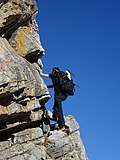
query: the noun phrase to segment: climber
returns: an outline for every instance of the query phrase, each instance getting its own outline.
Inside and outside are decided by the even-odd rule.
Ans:
[[[65,131],[67,127],[68,130],[68,126],[65,125],[65,121],[63,116],[62,105],[62,101],[66,100],[67,96],[67,94],[62,93],[59,87],[58,82],[59,84],[59,79],[57,75],[60,71],[61,70],[57,67],[55,67],[52,69],[52,73],[50,74],[46,74],[42,73],[42,72],[41,70],[40,75],[48,78],[51,78],[53,85],[50,85],[49,88],[52,87],[54,88],[54,99],[53,114],[53,120],[57,122],[58,124],[59,131],[60,130]]]

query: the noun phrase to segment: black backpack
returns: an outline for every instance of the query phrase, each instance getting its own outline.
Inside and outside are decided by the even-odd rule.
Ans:
[[[59,81],[58,86],[61,91],[63,94],[67,94],[69,96],[73,96],[75,91],[75,84],[74,83],[71,75],[68,71],[66,72],[61,71],[58,73]],[[68,75],[68,72],[70,74],[70,78]]]

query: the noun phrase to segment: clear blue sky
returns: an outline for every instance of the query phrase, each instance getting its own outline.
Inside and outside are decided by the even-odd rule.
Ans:
[[[57,66],[63,69],[69,68],[76,76],[74,78],[76,84],[80,86],[80,89],[76,88],[76,92],[74,97],[70,97],[63,105],[64,116],[71,114],[75,116],[80,126],[81,136],[86,149],[87,154],[90,160],[120,160],[120,1],[116,0],[39,0],[38,4],[39,6],[39,13],[37,17],[42,44],[46,51],[46,55],[42,59],[44,63],[44,68],[43,70],[46,74],[51,72],[52,67]],[[46,105],[48,109],[51,109],[53,104],[53,98]],[[48,85],[52,81],[44,79]],[[49,91],[53,94],[53,90]]]

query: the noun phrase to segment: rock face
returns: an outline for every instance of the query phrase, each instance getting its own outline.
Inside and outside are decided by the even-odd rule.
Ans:
[[[0,155],[0,159],[20,160],[47,160],[56,160],[54,159],[61,160],[87,160],[84,147],[82,141],[81,141],[78,129],[78,125],[74,118],[75,117],[69,116],[67,117],[66,118],[66,124],[70,125],[70,134],[68,135],[65,133],[57,130],[49,132],[48,134],[43,134],[42,128],[38,127],[24,130],[14,134],[13,137],[7,140],[0,143],[0,150],[1,154]]]
[[[40,58],[44,55],[44,50],[41,44],[40,39],[38,32],[38,27],[36,22],[35,17],[37,13],[37,5],[36,0],[0,0],[0,160],[48,160],[87,160],[86,152],[85,151],[84,146],[80,137],[79,126],[73,116],[69,116],[65,117],[66,125],[70,127],[70,131],[69,134],[55,129],[55,125],[50,125],[49,117],[50,117],[52,113],[48,112],[45,107],[45,103],[50,99],[50,95],[46,85],[43,80],[40,76],[38,71],[42,65],[38,65],[37,61],[41,62]]]

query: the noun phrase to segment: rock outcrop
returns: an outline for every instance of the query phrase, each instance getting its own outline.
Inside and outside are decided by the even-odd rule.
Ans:
[[[38,61],[41,62],[41,58],[45,53],[40,41],[40,38],[38,32],[38,27],[35,18],[38,11],[37,6],[36,0],[0,0],[0,154],[0,160],[55,160],[53,159],[62,160],[87,160],[87,158],[84,146],[80,137],[79,126],[74,117],[70,116],[65,117],[65,122],[70,128],[69,134],[55,129],[55,125],[49,125],[49,118],[52,114],[48,111],[47,111],[44,105],[51,97],[46,85],[43,80],[40,76],[38,70],[40,70],[42,66]]]

